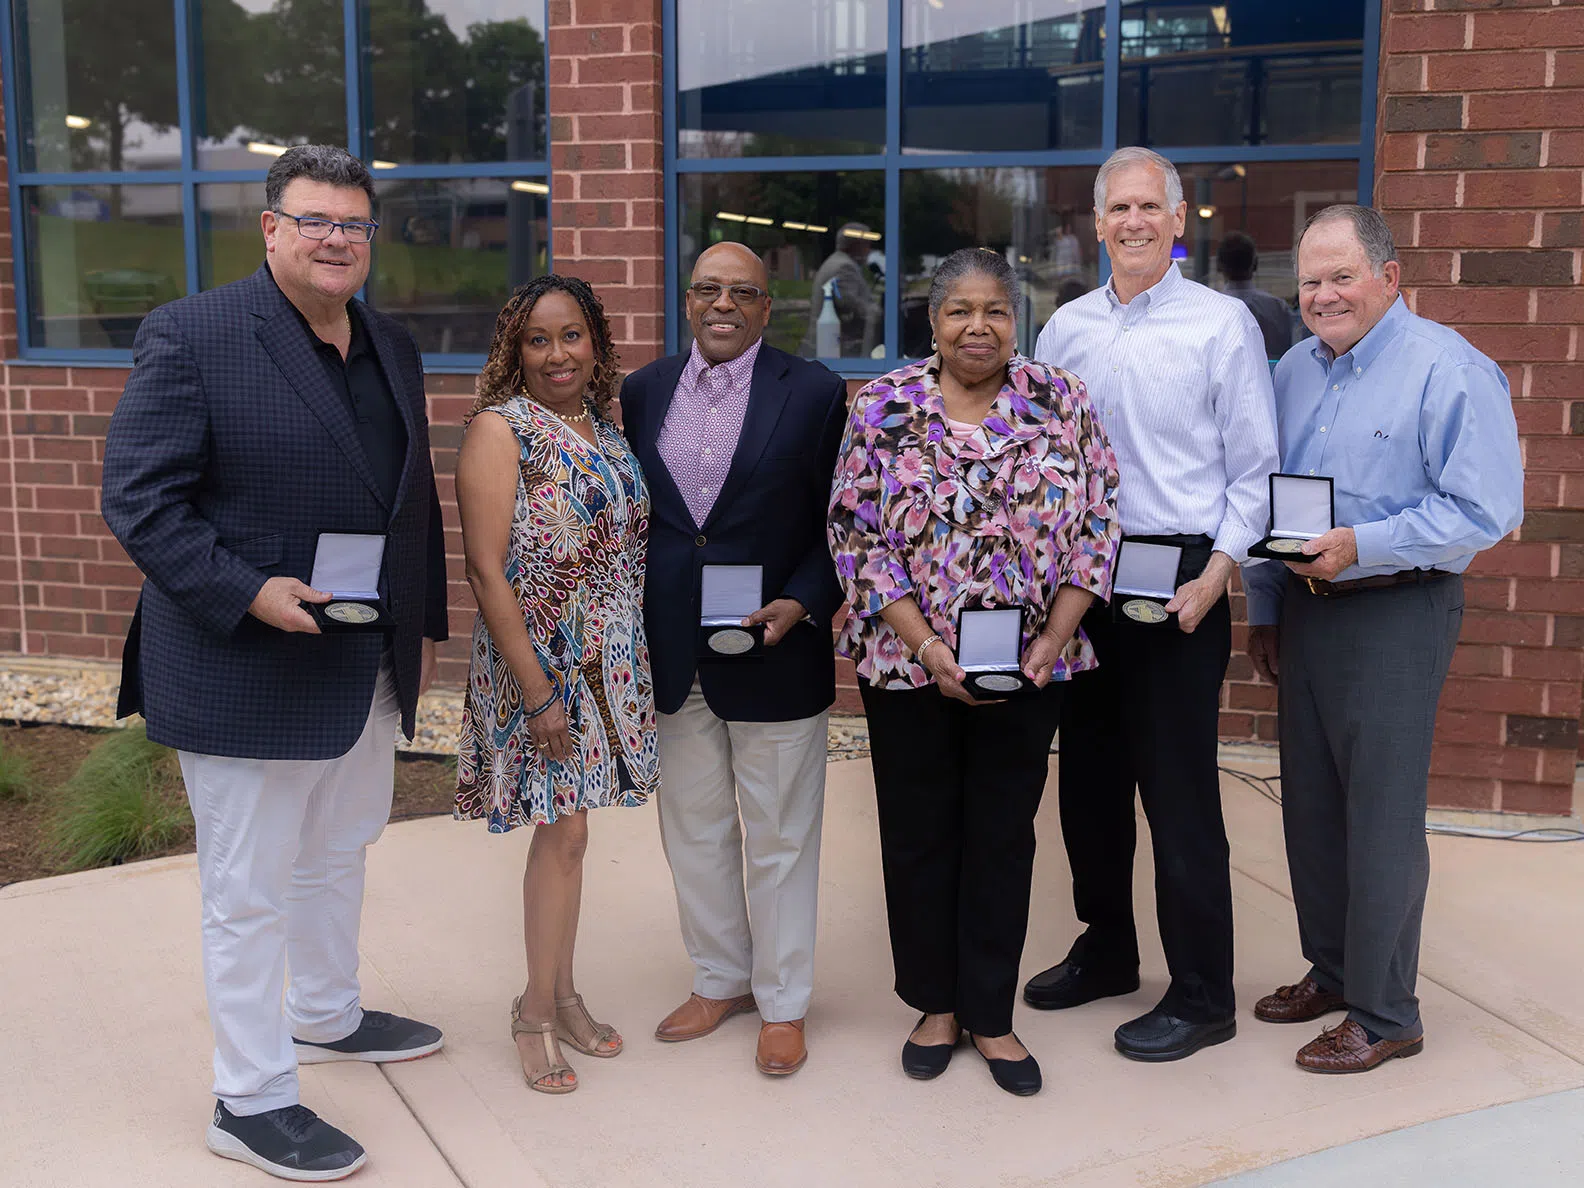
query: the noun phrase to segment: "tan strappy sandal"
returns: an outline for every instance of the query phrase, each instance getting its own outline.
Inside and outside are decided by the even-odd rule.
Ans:
[[[558,1025],[558,1037],[583,1054],[601,1058],[610,1058],[620,1054],[625,1044],[614,1027],[592,1020],[580,993],[569,997],[555,1000]],[[593,1033],[592,1043],[584,1044],[561,1018],[563,1012],[574,1010],[580,1014],[584,1025]],[[602,1049],[600,1045],[615,1042],[616,1047]]]
[[[545,1061],[550,1067],[536,1078],[530,1077],[525,1069],[524,1075],[531,1089],[547,1094],[558,1095],[570,1093],[577,1089],[578,1084],[575,1080],[569,1084],[547,1084],[546,1080],[559,1074],[576,1076],[575,1071],[561,1057],[556,1041],[557,1022],[527,1023],[520,1018],[520,1008],[521,996],[513,999],[511,1032],[514,1043],[517,1035],[536,1034],[540,1036]]]

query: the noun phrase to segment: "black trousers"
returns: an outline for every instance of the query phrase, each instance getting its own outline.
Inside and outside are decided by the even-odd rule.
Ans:
[[[1081,624],[1097,650],[1098,668],[1073,677],[1061,718],[1059,802],[1064,841],[1072,872],[1076,915],[1088,927],[1068,955],[1095,969],[1124,973],[1137,969],[1139,958],[1133,907],[1133,864],[1136,839],[1134,800],[1136,788],[1151,829],[1159,929],[1172,981],[1160,1009],[1193,1022],[1219,1021],[1233,1016],[1233,926],[1228,845],[1221,805],[1217,761],[1219,697],[1230,654],[1231,629],[1228,602],[1223,597],[1190,635],[1173,626],[1114,621],[1109,607],[1093,607]]]
[[[970,706],[942,695],[936,687],[885,692],[860,682],[868,721],[877,799],[883,873],[897,994],[912,1008],[930,1014],[955,1013],[961,1026],[977,1035],[998,1036],[1009,1033],[1027,924],[1035,846],[1034,821],[1048,776],[1049,753],[1065,693],[1061,682],[1030,696],[982,706]]]

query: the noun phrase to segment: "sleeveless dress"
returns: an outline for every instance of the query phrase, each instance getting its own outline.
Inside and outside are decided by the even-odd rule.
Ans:
[[[655,710],[642,607],[649,508],[648,490],[636,458],[613,423],[593,415],[598,449],[531,399],[519,395],[490,410],[505,419],[519,441],[518,483],[505,574],[517,598],[540,665],[553,682],[567,717],[574,753],[563,763],[539,754],[530,736],[521,687],[493,643],[482,614],[476,616],[459,744],[455,817],[487,820],[490,832],[505,832],[519,825],[547,823],[584,808],[642,805],[659,784]]]

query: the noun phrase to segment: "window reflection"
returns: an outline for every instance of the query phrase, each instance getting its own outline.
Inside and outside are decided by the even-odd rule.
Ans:
[[[185,272],[180,191],[175,185],[83,185],[27,188],[21,191],[25,224],[30,343],[34,346],[52,348],[129,349],[142,318],[152,309],[185,293]]]
[[[1203,4],[1154,0],[1122,6],[1118,141],[1156,146],[1287,143],[1354,143],[1360,138],[1364,0],[1235,0]]]
[[[181,157],[175,67],[175,24],[171,0],[16,0],[12,6],[18,75],[22,169],[32,171],[179,169]]]
[[[1024,301],[1017,313],[1019,350],[1031,354],[1040,328],[1058,306],[1094,288],[1098,282],[1099,247],[1094,230],[1092,187],[1095,171],[1088,167],[1055,167],[912,171],[903,174],[903,219],[901,315],[903,356],[913,358],[932,353],[927,301],[930,282],[937,264],[953,251],[967,247],[986,247],[1004,255],[1022,279]]]
[[[341,0],[199,0],[193,6],[197,96],[195,137],[198,166],[207,169],[263,169],[288,146],[304,143],[347,144],[345,76],[344,9]]]
[[[887,0],[678,0],[677,77],[678,153],[685,158],[879,152],[884,145]]]
[[[522,0],[362,0],[362,27],[367,40],[368,132],[374,161],[398,164],[543,160],[545,96],[544,6]]]
[[[778,348],[807,357],[886,358],[882,315],[889,254],[881,233],[884,223],[884,176],[879,172],[851,172],[682,175],[678,180],[681,203],[677,282],[679,289],[688,285],[696,257],[711,244],[729,240],[744,243],[763,257],[769,273],[772,308],[766,340]],[[681,349],[688,349],[690,338],[685,317],[680,320]]]
[[[1217,253],[1227,232],[1235,230],[1249,235],[1257,248],[1258,268],[1248,284],[1279,299],[1287,309],[1294,342],[1309,335],[1296,311],[1297,297],[1295,246],[1307,219],[1326,205],[1357,200],[1358,163],[1351,161],[1187,165],[1180,168],[1188,210],[1184,239],[1175,248],[1184,275],[1226,291],[1238,287],[1218,266]]]
[[[200,287],[205,290],[247,277],[265,260],[260,218],[266,202],[263,182],[243,183],[212,183],[198,187],[199,226],[198,235]]]
[[[1104,0],[978,0],[971,4],[944,4],[937,0],[904,0],[903,142],[909,151],[1005,151],[1095,147],[1100,145],[1103,99]]]
[[[540,180],[451,179],[380,182],[375,215],[382,225],[374,241],[374,256],[368,291],[371,304],[402,322],[427,353],[486,353],[498,312],[513,288],[546,271],[548,186]]]

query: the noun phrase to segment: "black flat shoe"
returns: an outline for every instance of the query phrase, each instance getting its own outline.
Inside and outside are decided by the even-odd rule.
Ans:
[[[1237,1026],[1235,1017],[1208,1023],[1197,1023],[1181,1019],[1157,1009],[1117,1027],[1115,1034],[1115,1048],[1130,1059],[1147,1062],[1166,1062],[1186,1058],[1202,1048],[1228,1041],[1236,1035]]]
[[[901,1061],[903,1071],[914,1079],[929,1080],[939,1076],[949,1065],[953,1052],[962,1039],[963,1032],[959,1029],[957,1038],[950,1044],[918,1045],[910,1039],[902,1046]],[[915,1026],[915,1033],[928,1016],[922,1016]]]
[[[1019,1096],[1028,1096],[1038,1093],[1042,1087],[1042,1077],[1039,1065],[1032,1054],[1020,1060],[1013,1060],[989,1057],[979,1048],[976,1037],[970,1037],[973,1047],[981,1056],[989,1068],[996,1084],[1004,1091]]]
[[[1032,977],[1026,984],[1023,992],[1024,1002],[1037,1009],[1048,1010],[1068,1009],[1105,997],[1124,995],[1138,990],[1140,985],[1137,967],[1125,973],[1090,967],[1071,957]]]

